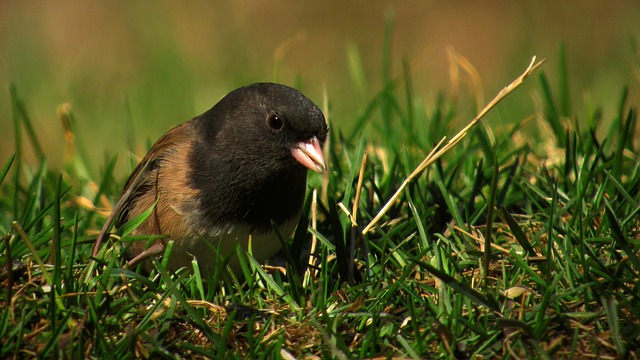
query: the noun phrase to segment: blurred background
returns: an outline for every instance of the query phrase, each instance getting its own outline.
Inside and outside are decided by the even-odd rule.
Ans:
[[[564,43],[574,112],[580,113],[586,97],[602,107],[604,118],[613,116],[624,85],[629,85],[629,103],[639,106],[640,2],[636,0],[562,2],[547,0],[532,2],[508,1],[316,1],[159,1],[149,2],[113,1],[95,2],[65,1],[3,1],[0,5],[0,130],[5,136],[0,143],[0,164],[15,150],[9,84],[13,84],[24,101],[51,164],[59,164],[64,154],[64,133],[55,109],[61,103],[71,103],[77,134],[84,143],[96,169],[104,163],[104,154],[119,154],[118,172],[124,176],[125,161],[133,143],[141,148],[133,152],[143,156],[144,146],[172,127],[208,109],[226,93],[239,86],[258,81],[274,81],[297,86],[322,108],[324,90],[329,97],[331,126],[346,130],[371,98],[381,89],[385,23],[391,24],[391,53],[393,76],[402,77],[403,61],[410,65],[413,86],[427,108],[436,101],[438,94],[450,91],[448,47],[467,58],[477,71],[487,100],[524,70],[533,54],[548,60],[543,69],[553,86],[558,86],[559,48]],[[539,90],[539,80],[533,79],[505,100],[503,115],[520,119],[534,110],[531,93]],[[357,61],[361,61],[365,86],[354,80]]]

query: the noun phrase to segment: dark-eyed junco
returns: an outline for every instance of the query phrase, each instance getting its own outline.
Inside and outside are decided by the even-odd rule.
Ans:
[[[130,176],[114,211],[117,227],[154,206],[151,215],[135,230],[134,234],[167,235],[165,239],[159,240],[148,250],[144,241],[132,242],[128,252],[136,261],[161,252],[169,239],[175,242],[168,264],[174,270],[184,266],[189,267],[195,256],[201,269],[208,273],[216,266],[215,255],[218,250],[226,257],[237,244],[246,250],[251,237],[252,255],[259,261],[266,260],[279,250],[281,242],[273,228],[274,223],[284,236],[289,236],[297,224],[305,195],[307,169],[322,172],[326,167],[321,149],[328,133],[325,117],[316,105],[297,90],[283,85],[271,83],[257,83],[233,90],[208,111],[170,130],[156,142]]]

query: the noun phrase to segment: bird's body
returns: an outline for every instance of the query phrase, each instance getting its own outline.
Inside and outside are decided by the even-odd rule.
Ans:
[[[208,272],[214,268],[217,251],[224,258],[238,245],[246,250],[251,239],[252,254],[259,262],[269,258],[280,248],[281,242],[273,228],[274,223],[283,236],[289,236],[297,224],[305,194],[307,168],[321,172],[325,166],[321,148],[327,136],[326,123],[320,109],[296,90],[279,84],[259,83],[240,88],[230,93],[210,110],[170,130],[155,143],[131,175],[124,188],[123,194],[114,211],[119,211],[115,226],[121,226],[127,221],[153,207],[150,216],[135,230],[133,234],[166,235],[166,239],[158,240],[162,246],[170,239],[175,242],[169,261],[171,269],[189,266],[194,257],[202,270]],[[130,244],[129,253],[134,259],[142,254],[147,244],[143,240]]]

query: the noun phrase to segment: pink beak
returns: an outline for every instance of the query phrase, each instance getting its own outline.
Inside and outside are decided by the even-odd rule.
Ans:
[[[294,145],[291,150],[291,153],[296,160],[306,167],[317,172],[322,172],[326,170],[326,166],[322,152],[321,144],[315,136],[307,140],[299,142]]]

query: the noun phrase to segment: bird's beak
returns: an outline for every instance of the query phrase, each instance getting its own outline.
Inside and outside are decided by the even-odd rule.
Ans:
[[[296,160],[306,167],[317,172],[322,172],[326,170],[326,166],[322,152],[321,144],[317,138],[314,136],[307,140],[296,143],[291,149],[291,153]]]

